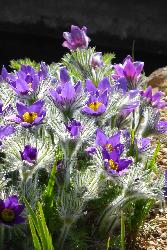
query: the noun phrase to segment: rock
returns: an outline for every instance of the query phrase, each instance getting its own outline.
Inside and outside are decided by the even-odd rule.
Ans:
[[[166,240],[167,238],[167,232],[166,234],[165,232],[161,234],[161,239]]]
[[[156,70],[151,74],[147,77],[146,81],[148,85],[150,85],[154,88],[158,89],[161,88],[161,89],[165,94],[166,96],[167,94],[167,88],[166,90],[167,84],[167,65],[166,67],[160,68]]]

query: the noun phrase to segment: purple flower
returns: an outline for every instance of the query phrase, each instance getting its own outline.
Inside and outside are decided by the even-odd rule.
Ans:
[[[12,226],[16,224],[20,224],[25,222],[25,218],[22,217],[21,214],[24,209],[24,205],[23,204],[19,204],[18,197],[15,195],[11,195],[13,196],[10,196],[5,200],[0,199],[0,223],[4,224],[8,226]]]
[[[63,67],[60,71],[60,82],[56,89],[55,90],[53,89],[50,90],[50,95],[54,102],[57,107],[64,110],[65,109],[70,109],[72,104],[73,104],[79,95],[81,91],[82,85],[83,84],[79,81],[74,85],[70,82],[70,78],[69,77],[66,69],[64,68]]]
[[[116,151],[115,150],[110,153],[104,155],[106,156],[106,157],[104,161],[105,167],[108,173],[111,174],[115,174],[120,175],[127,170],[128,166],[132,163],[132,160],[127,158],[123,159],[120,158],[120,154]]]
[[[163,95],[164,94],[160,91],[157,91],[153,96],[152,91],[152,87],[150,86],[144,91],[142,91],[140,92],[141,96],[145,102],[153,107],[160,109],[161,109],[165,107],[166,107],[167,103],[163,101],[160,100]]]
[[[123,105],[120,111],[120,115],[124,117],[126,117],[131,113],[139,106],[139,102],[137,101],[133,102],[132,102],[129,104]]]
[[[103,63],[102,52],[98,52],[94,54],[91,59],[91,66],[95,69],[98,67],[102,67],[103,65]]]
[[[0,125],[0,141],[7,137],[8,136],[14,133],[15,132],[15,128],[11,125]]]
[[[69,121],[68,124],[64,125],[66,126],[66,128],[72,137],[77,137],[83,128],[80,122],[76,121],[75,119],[71,119],[70,123]]]
[[[98,96],[106,91],[108,91],[108,93],[111,89],[110,83],[108,77],[103,78],[99,83],[97,88],[94,84],[93,84],[91,80],[87,79],[85,83],[85,90],[91,94],[91,95],[95,95]]]
[[[124,148],[123,144],[121,144],[120,139],[121,133],[119,132],[116,134],[110,137],[108,137],[99,129],[97,129],[96,134],[96,144],[102,148],[103,152],[104,155],[106,150],[109,154],[110,153],[115,150],[115,151],[119,152],[120,155],[122,153]]]
[[[90,96],[87,102],[85,107],[82,108],[82,112],[88,115],[97,116],[98,116],[102,114],[106,111],[107,102],[108,100],[107,91],[97,97],[93,96]]]
[[[96,151],[96,147],[90,146],[91,147],[87,147],[85,150],[85,152],[89,155],[93,155]]]
[[[134,141],[134,151],[136,152],[137,149],[138,153],[142,153],[146,151],[150,148],[151,142],[150,138],[143,138],[137,139],[135,136]],[[126,141],[125,144],[127,149],[129,150],[130,148],[131,140],[130,133],[126,130],[124,130],[123,133],[124,136]]]
[[[21,103],[17,103],[16,105],[18,113],[18,115],[10,117],[8,118],[10,119],[16,122],[16,123],[20,123],[23,127],[31,127],[31,126],[40,124],[43,120],[46,115],[46,112],[43,110],[44,102],[43,100],[39,100],[30,106],[26,106],[25,104]]]
[[[15,73],[17,74],[8,73],[6,69],[4,67],[2,70],[2,75],[3,79],[7,81],[11,87],[17,94],[21,95],[25,95],[29,94],[34,93],[37,91],[39,84],[40,86],[40,81],[45,79],[47,76],[48,70],[46,65],[42,61],[40,68],[40,69],[38,72],[32,67],[28,65],[22,65],[20,69]]]
[[[162,134],[167,133],[167,121],[164,121],[160,120],[155,126],[155,128],[157,132],[157,133]]]
[[[22,153],[20,150],[20,152],[22,160],[27,161],[30,163],[34,163],[36,161],[37,157],[37,148],[33,147],[29,146],[31,145],[26,145]]]
[[[83,48],[81,49],[87,48],[90,41],[90,38],[86,35],[87,29],[88,28],[84,27],[81,29],[77,26],[71,25],[71,33],[67,32],[65,32],[63,33],[63,37],[64,37],[66,41],[63,42],[62,46],[65,47],[66,47],[71,50],[76,50],[78,48]]]
[[[127,56],[123,62],[123,64],[118,64],[114,65],[115,73],[112,77],[123,85],[123,89],[135,89],[138,85],[139,82],[141,78],[141,73],[143,69],[144,63],[139,61],[133,62],[133,59],[130,57],[132,56]]]

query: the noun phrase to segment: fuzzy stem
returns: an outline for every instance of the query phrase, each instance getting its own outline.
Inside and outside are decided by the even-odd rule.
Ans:
[[[65,241],[66,239],[71,225],[70,224],[66,224],[66,222],[63,226],[59,240],[58,244],[58,248],[59,250],[63,250]]]
[[[120,250],[125,250],[125,224],[124,213],[125,212],[121,211],[121,243]]]
[[[5,229],[3,225],[1,225],[0,230],[0,249],[3,250],[4,248],[4,241],[5,233],[4,235]]]

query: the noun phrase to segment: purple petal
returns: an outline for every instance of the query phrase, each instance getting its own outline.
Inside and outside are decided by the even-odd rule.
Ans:
[[[101,92],[107,91],[105,90],[110,90],[111,87],[110,84],[108,77],[103,78],[99,83],[98,88]]]
[[[28,108],[25,104],[21,103],[16,103],[16,107],[19,115],[22,117],[23,114],[27,112],[28,112]]]
[[[70,78],[66,68],[64,67],[60,69],[60,79],[62,83],[65,83],[70,81]]]
[[[61,96],[62,94],[62,96],[65,100],[70,101],[74,99],[75,95],[76,95],[75,90],[71,83],[69,82],[67,83],[65,83],[63,88],[62,91]]]
[[[123,71],[124,75],[129,78],[133,79],[135,75],[136,71],[134,64],[130,61],[132,60],[128,60],[127,59],[126,64]]]
[[[90,92],[91,93],[96,93],[97,89],[95,85],[93,84],[91,80],[87,79],[85,83],[85,87],[86,91]]]
[[[37,101],[32,105],[28,108],[29,112],[36,112],[38,115],[40,113],[43,107],[44,103],[44,101],[43,100],[39,100]]]
[[[102,146],[100,147],[104,147],[107,142],[108,139],[107,136],[103,133],[104,132],[99,129],[97,129],[96,134],[96,141],[95,141],[97,145]]]

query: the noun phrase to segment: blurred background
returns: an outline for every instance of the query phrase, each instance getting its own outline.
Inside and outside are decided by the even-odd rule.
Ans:
[[[111,52],[115,52],[116,56],[115,62],[121,62],[127,54],[132,54],[132,48],[134,43],[135,60],[141,60],[145,62],[145,69],[146,75],[150,74],[153,70],[167,65],[167,14],[166,1],[142,0],[138,1],[126,0],[128,1],[114,0],[107,1],[103,0],[90,0],[88,1],[82,0],[16,0],[0,0],[0,67],[9,65],[9,60],[28,57],[37,61],[44,61],[48,63],[59,60],[68,49],[62,47],[63,38],[62,35],[63,31],[69,31],[71,24],[81,26],[87,26],[88,30],[88,35],[91,39],[90,46],[96,46],[96,51]]]

